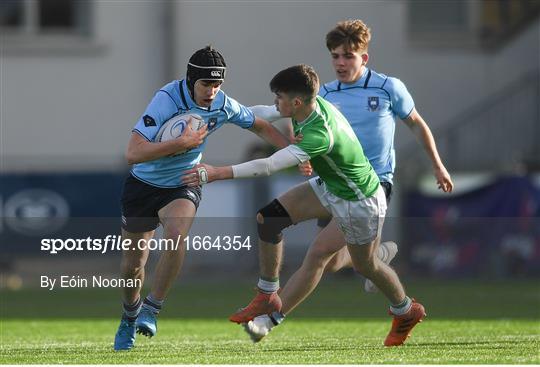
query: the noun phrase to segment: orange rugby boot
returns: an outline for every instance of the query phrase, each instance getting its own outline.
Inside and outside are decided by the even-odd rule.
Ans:
[[[411,309],[406,314],[397,316],[391,313],[389,314],[394,316],[391,329],[384,342],[384,346],[398,346],[403,344],[410,335],[415,325],[422,321],[426,314],[423,305],[412,299]]]
[[[256,317],[262,315],[269,314],[275,311],[281,311],[282,302],[279,296],[276,292],[270,294],[264,293],[259,290],[258,289],[258,293],[252,301],[244,308],[240,309],[229,317],[229,321],[237,323],[246,323],[252,320]]]

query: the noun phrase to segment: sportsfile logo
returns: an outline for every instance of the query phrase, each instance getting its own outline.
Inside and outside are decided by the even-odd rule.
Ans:
[[[239,251],[244,250],[251,251],[251,236],[236,235],[232,234],[230,235],[222,235],[212,236],[208,235],[178,236],[175,238],[153,238],[147,239],[143,238],[136,241],[129,238],[123,238],[119,235],[108,235],[103,238],[95,238],[89,236],[85,238],[41,238],[41,251],[53,255],[64,252],[82,252],[86,251],[104,254],[108,252],[121,251],[132,251],[136,249],[140,251],[176,251],[180,248],[184,248],[189,251]]]

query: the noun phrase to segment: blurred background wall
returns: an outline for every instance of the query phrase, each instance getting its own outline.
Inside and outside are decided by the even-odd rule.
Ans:
[[[510,218],[510,222],[531,218],[534,228],[538,228],[538,174],[540,166],[540,2],[534,0],[420,1],[227,1],[3,0],[0,4],[0,208],[3,218],[0,237],[4,248],[3,272],[18,272],[29,267],[16,262],[39,254],[37,239],[53,227],[35,219],[63,216],[82,218],[112,218],[103,228],[117,232],[118,200],[123,178],[129,169],[122,158],[132,128],[157,89],[170,80],[183,78],[188,58],[196,50],[210,43],[223,52],[229,69],[223,90],[245,105],[273,103],[267,83],[278,70],[297,63],[313,64],[324,82],[335,79],[323,38],[338,20],[350,18],[362,18],[372,29],[369,66],[377,71],[400,78],[408,87],[421,114],[433,129],[444,161],[456,180],[457,191],[440,205],[459,207],[458,202],[463,196],[474,199],[476,191],[518,175],[532,186],[517,182],[506,192],[497,191],[486,200],[496,202],[519,189],[531,210],[451,211],[455,222],[471,216]],[[404,244],[401,267],[407,272],[414,268],[414,243],[420,241],[402,218],[419,217],[427,219],[414,227],[438,229],[430,221],[435,215],[431,210],[415,211],[415,200],[427,199],[433,209],[441,202],[429,202],[435,187],[424,152],[399,121],[396,136],[397,160],[396,193],[391,206],[385,236]],[[254,234],[250,219],[260,205],[302,179],[292,172],[265,180],[221,183],[205,187],[205,199],[199,213],[201,217],[247,218],[228,226],[238,232]],[[214,164],[237,163],[250,157],[248,153],[259,143],[255,135],[227,126],[211,136],[204,160]],[[291,230],[288,236],[294,261],[299,261],[312,237],[313,224]],[[191,264],[228,264],[243,261],[254,263],[255,251],[248,256],[195,256]],[[540,262],[539,236],[529,231],[533,238],[523,254],[535,266]],[[116,267],[117,257],[111,260],[111,269]],[[485,201],[475,205],[486,208]]]

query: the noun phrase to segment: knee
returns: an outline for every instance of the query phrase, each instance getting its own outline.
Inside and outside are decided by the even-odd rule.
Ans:
[[[180,237],[184,237],[182,232],[177,225],[171,224],[165,224],[163,227],[163,238],[169,239],[173,239],[175,241]]]
[[[301,266],[302,271],[306,274],[307,274],[311,277],[315,276],[317,274],[321,274],[325,272],[325,267],[326,263],[322,259],[311,256],[311,257],[307,256],[304,260]]]
[[[303,263],[304,266],[308,268],[316,269],[321,268],[319,269],[324,269],[327,264],[327,256],[320,252],[314,251],[310,251],[312,252],[309,252],[305,259]]]
[[[277,199],[274,199],[270,204],[259,210],[256,217],[258,233],[260,239],[265,242],[273,244],[278,244],[282,239],[282,230],[293,224],[292,221],[287,211]]]
[[[124,257],[122,263],[121,268],[122,274],[127,275],[133,275],[138,274],[144,270],[146,260],[142,256],[140,257]]]
[[[335,272],[342,268],[342,260],[339,256],[340,252],[336,253],[330,252],[324,248],[320,246],[315,246],[311,248],[306,256],[304,263],[306,267],[324,270],[324,272]]]

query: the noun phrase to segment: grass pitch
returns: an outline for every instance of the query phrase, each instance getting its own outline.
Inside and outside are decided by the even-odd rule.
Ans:
[[[381,345],[389,325],[389,321],[357,320],[292,320],[276,329],[260,343],[254,344],[248,339],[241,328],[226,321],[189,319],[185,320],[164,320],[160,323],[158,335],[151,339],[138,336],[135,349],[128,352],[113,352],[112,341],[118,319],[96,321],[82,320],[10,320],[3,324],[3,340],[9,340],[9,345],[2,345],[2,363],[19,364],[138,364],[327,364],[507,364],[540,363],[539,348],[538,323],[522,320],[484,320],[480,321],[428,320],[417,327],[408,343],[402,347],[386,348]]]
[[[251,295],[242,287],[219,293],[219,303],[212,287],[180,287],[174,291],[159,322],[157,336],[151,339],[138,336],[135,349],[128,352],[114,352],[111,346],[120,317],[101,317],[119,315],[118,294],[105,292],[58,293],[48,299],[49,293],[21,292],[2,292],[2,308],[0,364],[279,364],[540,364],[540,297],[539,286],[534,282],[484,284],[480,283],[416,283],[412,294],[418,295],[426,306],[428,318],[416,327],[411,338],[403,347],[385,348],[381,344],[390,326],[390,318],[385,315],[385,302],[381,295],[365,295],[354,291],[356,283],[347,281],[325,282],[310,299],[260,343],[253,345],[240,326],[227,322],[226,315],[240,302],[249,300]],[[40,309],[42,317],[36,318]]]

